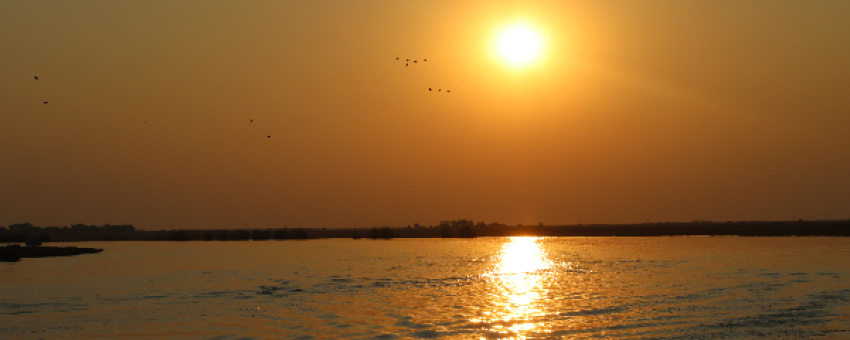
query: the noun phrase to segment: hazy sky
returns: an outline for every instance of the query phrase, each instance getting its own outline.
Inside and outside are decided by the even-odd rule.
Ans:
[[[483,222],[569,224],[710,220],[850,219],[850,19],[850,1],[252,1],[204,1],[0,1],[0,225],[28,222],[38,225],[129,223],[143,229],[317,227],[435,224],[442,220],[467,219]],[[520,24],[538,33],[543,45],[536,62],[517,68],[494,52],[500,30]],[[420,61],[405,68],[404,59]]]

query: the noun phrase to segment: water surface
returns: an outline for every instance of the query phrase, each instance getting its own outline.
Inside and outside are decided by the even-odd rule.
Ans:
[[[86,242],[72,245],[105,248],[104,253],[60,258],[25,259],[17,263],[0,263],[0,338],[23,339],[183,338],[194,339],[436,339],[571,339],[575,338],[636,339],[769,339],[850,338],[850,238],[659,237],[655,238],[521,238],[346,240],[193,242]]]

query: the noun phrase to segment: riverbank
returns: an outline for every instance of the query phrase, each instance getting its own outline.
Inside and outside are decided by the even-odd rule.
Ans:
[[[850,237],[850,221],[746,221],[712,222],[705,221],[691,222],[670,222],[631,224],[515,225],[474,223],[463,220],[447,222],[441,225],[426,226],[416,224],[404,227],[336,228],[245,228],[223,229],[134,230],[117,233],[76,233],[62,232],[50,233],[48,228],[34,228],[32,233],[14,235],[14,239],[26,240],[35,239],[46,242],[109,241],[179,241],[202,240],[208,241],[273,240],[291,240],[337,238],[381,239],[400,238],[460,238],[483,237],[526,236],[551,237],[558,236],[589,237],[620,236],[630,237],[663,236],[748,236],[761,237],[784,236],[813,236]]]
[[[30,246],[8,245],[4,247],[0,247],[0,261],[7,262],[12,262],[17,261],[23,258],[38,258],[49,257],[72,256],[77,255],[98,253],[103,251],[103,249],[97,248],[60,247],[40,246]]]
[[[338,228],[245,228],[223,229],[131,230],[110,233],[100,230],[90,233],[61,231],[52,233],[50,228],[32,228],[31,233],[5,234],[6,238],[20,242],[27,240],[39,240],[45,243],[53,242],[104,241],[179,241],[202,240],[208,241],[271,240],[293,240],[335,238],[383,239],[398,238],[460,238],[483,237],[526,236],[551,237],[558,236],[589,237],[618,236],[636,236],[640,237],[655,236],[754,236],[761,237],[784,236],[813,236],[850,237],[850,220],[830,221],[785,221],[671,222],[631,224],[516,225],[474,223],[464,220],[430,226],[416,225],[402,227]]]

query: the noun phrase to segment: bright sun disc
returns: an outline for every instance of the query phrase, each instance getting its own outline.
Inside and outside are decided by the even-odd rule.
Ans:
[[[514,65],[518,65],[525,64],[534,60],[538,57],[540,53],[541,41],[540,37],[532,30],[524,26],[516,26],[503,31],[499,38],[498,45],[498,51],[501,56]]]

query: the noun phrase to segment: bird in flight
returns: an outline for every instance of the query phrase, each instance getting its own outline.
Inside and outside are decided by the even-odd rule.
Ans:
[[[432,88],[429,87],[428,91],[432,91]]]
[[[452,90],[447,90],[447,93],[450,93],[451,91]]]
[[[441,92],[441,89],[438,89],[438,92]]]
[[[417,61],[415,60],[412,62],[417,63]]]
[[[405,67],[408,67],[409,64],[407,63],[406,62]]]
[[[423,59],[423,61],[427,61],[427,59]]]
[[[267,138],[270,138],[272,136],[267,136]]]
[[[44,104],[48,104],[47,100],[46,102],[45,100]]]
[[[250,122],[253,122],[253,119],[249,119]]]
[[[397,58],[396,56],[396,60],[399,60],[398,56]]]
[[[34,76],[34,81],[36,81],[40,79],[36,76]]]

